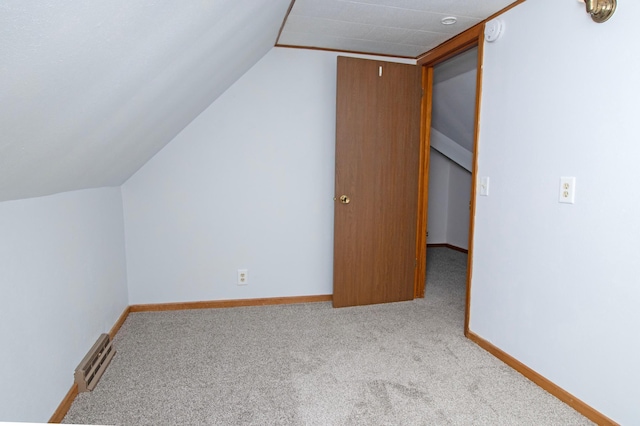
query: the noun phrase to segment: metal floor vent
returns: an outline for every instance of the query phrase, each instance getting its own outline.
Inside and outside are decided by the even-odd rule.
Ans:
[[[75,370],[75,382],[77,383],[79,392],[84,392],[93,390],[115,354],[115,349],[112,345],[108,334],[102,334]]]

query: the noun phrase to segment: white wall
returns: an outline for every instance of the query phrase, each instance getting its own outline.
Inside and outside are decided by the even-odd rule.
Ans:
[[[428,222],[428,231],[427,244],[442,244],[447,243],[447,226],[449,199],[449,173],[453,163],[436,150],[431,147],[430,153],[428,196],[428,214],[427,218]]]
[[[462,146],[457,142],[432,127],[430,134],[430,146],[449,159],[470,172],[472,171],[473,161],[473,153]]]
[[[469,216],[469,204],[471,188],[471,174],[436,150],[431,148],[430,154],[428,206],[428,244],[448,244],[468,250]]]
[[[335,126],[336,53],[274,48],[155,157],[123,185],[129,288],[131,304],[246,298],[332,294],[333,213]],[[249,269],[249,285],[241,287],[236,285],[238,268]]]
[[[447,243],[460,248],[468,249],[469,223],[469,205],[471,190],[471,173],[458,165],[459,164],[451,163],[449,171],[449,196],[447,228]]]
[[[506,31],[499,41],[485,44],[479,155],[479,176],[491,176],[490,197],[478,197],[471,297],[471,330],[483,337],[588,404],[621,424],[640,424],[638,397],[640,343],[636,336],[640,324],[638,262],[640,258],[640,194],[638,189],[640,148],[637,127],[640,92],[640,55],[636,54],[635,42],[640,36],[640,2],[619,2],[616,14],[605,24],[595,24],[584,11],[584,4],[573,1],[528,0],[502,16]],[[576,176],[576,204],[558,204],[559,176]]]
[[[0,378],[0,421],[22,421],[47,422],[72,385],[75,368],[101,333],[109,331],[128,304],[127,297],[122,204],[119,187],[63,193],[51,196],[0,203]]]

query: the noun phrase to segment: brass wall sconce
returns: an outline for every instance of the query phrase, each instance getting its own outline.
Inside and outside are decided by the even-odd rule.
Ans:
[[[581,0],[585,2],[587,14],[588,12],[594,21],[598,23],[602,23],[608,20],[612,16],[616,9],[617,0]]]

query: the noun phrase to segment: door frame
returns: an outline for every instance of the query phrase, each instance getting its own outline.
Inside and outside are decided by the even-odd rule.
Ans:
[[[416,249],[416,263],[414,287],[414,298],[425,298],[427,237],[429,160],[432,101],[433,71],[434,66],[448,59],[474,47],[478,48],[476,91],[476,98],[472,166],[472,181],[471,188],[466,289],[464,335],[469,338],[469,330],[471,295],[471,288],[476,201],[478,144],[482,83],[482,71],[484,43],[484,28],[486,23],[527,0],[517,0],[508,6],[460,34],[417,58],[417,65],[422,67],[423,96],[421,109],[420,160]]]
[[[475,47],[478,48],[475,106],[475,117],[473,143],[472,170],[472,180],[471,187],[467,271],[466,278],[466,293],[464,333],[466,337],[469,331],[470,297],[473,257],[473,243],[475,219],[477,175],[477,158],[481,93],[484,25],[491,17],[430,51],[418,59],[418,65],[422,67],[423,98],[421,112],[421,137],[419,183],[416,246],[416,253],[417,265],[414,286],[414,298],[425,298],[427,238],[428,203],[429,168],[430,164],[430,137],[432,105],[433,72],[434,66],[450,58]]]

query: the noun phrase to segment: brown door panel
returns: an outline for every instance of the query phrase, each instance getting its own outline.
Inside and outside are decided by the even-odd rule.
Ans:
[[[338,57],[338,68],[336,138],[336,198],[334,216],[334,306],[338,307],[409,300],[414,296],[415,248],[419,157],[420,75],[418,66]],[[343,204],[340,200],[341,195],[349,196],[349,204]]]

